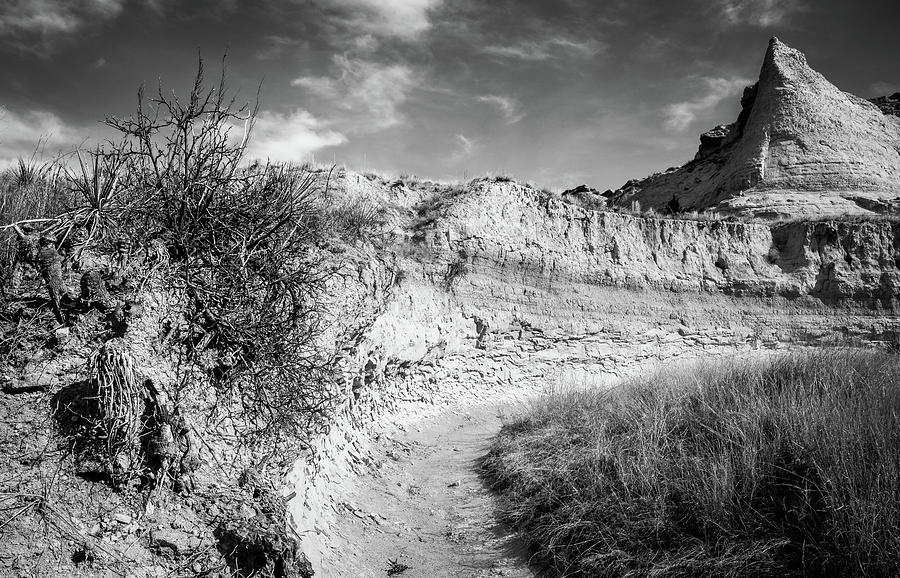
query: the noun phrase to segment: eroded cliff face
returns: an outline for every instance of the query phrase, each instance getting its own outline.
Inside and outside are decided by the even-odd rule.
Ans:
[[[316,531],[328,533],[321,509],[340,491],[332,482],[373,460],[366,453],[367,433],[393,414],[476,401],[509,392],[538,390],[557,380],[605,379],[682,358],[831,343],[890,342],[899,332],[897,290],[900,285],[900,223],[886,220],[863,222],[800,222],[777,224],[647,218],[590,210],[521,184],[484,179],[459,188],[429,185],[397,186],[369,178],[364,197],[384,208],[384,231],[360,277],[390,279],[379,312],[344,352],[341,383],[347,400],[334,426],[291,477],[298,494],[291,505],[298,532],[308,538],[303,550],[316,562]],[[353,200],[358,176],[350,174],[341,194]]]
[[[420,186],[409,196],[384,183],[366,188],[365,197],[385,208],[384,232],[358,279],[380,290],[384,302],[353,348],[356,362],[346,364],[351,373],[358,364],[369,383],[400,374],[429,374],[420,367],[446,367],[453,355],[480,360],[463,362],[458,369],[478,380],[494,374],[533,374],[542,380],[548,367],[558,368],[568,363],[599,373],[618,371],[625,359],[665,358],[699,347],[747,348],[809,343],[890,340],[898,328],[900,269],[900,221],[884,219],[865,221],[804,221],[773,223],[635,217],[620,213],[590,210],[556,196],[511,182],[482,179],[464,187]],[[357,193],[352,185],[345,193],[351,200]],[[365,389],[357,378],[356,398]]]
[[[446,268],[466,271],[453,283],[451,296],[463,311],[482,320],[491,330],[503,334],[523,324],[557,335],[620,333],[635,338],[646,330],[665,330],[674,335],[699,330],[731,332],[735,338],[790,341],[814,334],[854,335],[866,339],[879,337],[875,332],[845,324],[850,318],[877,319],[896,311],[898,223],[889,221],[857,223],[805,222],[777,225],[730,222],[640,218],[614,213],[589,211],[519,185],[481,182],[431,224],[415,232],[411,243],[421,242]]]

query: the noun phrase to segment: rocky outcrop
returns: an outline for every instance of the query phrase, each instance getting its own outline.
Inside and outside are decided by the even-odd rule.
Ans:
[[[892,115],[900,117],[900,92],[897,92],[889,96],[885,96],[869,99],[869,101],[876,105],[885,115]]]
[[[630,181],[612,196],[613,203],[630,207],[636,200],[642,207],[663,210],[676,199],[680,210],[715,210],[730,213],[770,216],[865,214],[892,211],[900,199],[900,119],[885,114],[870,102],[840,90],[811,68],[802,53],[773,38],[768,48],[757,83],[746,90],[742,99],[742,111],[736,123],[720,126],[702,135],[700,148],[695,158],[685,165],[638,181]]]
[[[601,210],[607,206],[607,193],[602,193],[598,190],[590,187],[586,184],[582,184],[571,189],[566,190],[561,193],[562,198],[570,202],[588,209]]]

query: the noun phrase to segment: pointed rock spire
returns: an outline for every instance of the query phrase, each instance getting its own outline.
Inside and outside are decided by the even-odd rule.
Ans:
[[[794,215],[799,214],[860,213],[891,210],[894,205],[900,206],[900,119],[884,115],[880,109],[869,102],[840,90],[809,66],[803,54],[773,37],[770,41],[761,68],[758,82],[743,93],[741,113],[736,123],[719,127],[701,135],[701,146],[695,159],[682,167],[639,181],[630,181],[612,197],[615,202],[626,206],[637,200],[643,206],[661,210],[677,198],[682,209],[697,210],[712,208],[745,213]]]

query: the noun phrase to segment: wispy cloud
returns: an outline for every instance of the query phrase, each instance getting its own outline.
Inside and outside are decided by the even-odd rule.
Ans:
[[[431,28],[430,13],[442,4],[443,0],[315,0],[315,3],[325,10],[332,25],[350,32],[355,36],[362,32],[383,38],[392,38],[406,40],[415,40]]]
[[[404,123],[406,119],[402,109],[414,89],[423,84],[423,73],[397,52],[382,50],[392,42],[404,44],[420,41],[432,25],[431,15],[445,0],[293,0],[317,6],[322,16],[330,45],[335,49],[327,74],[319,76],[301,76],[291,81],[291,85],[305,89],[307,97],[319,100],[312,108],[340,132],[349,136],[373,133]],[[276,44],[286,44],[289,39],[271,39]]]
[[[900,82],[893,82],[877,81],[872,83],[869,87],[871,94],[870,96],[887,96],[900,91]]]
[[[23,50],[41,53],[51,52],[60,38],[72,35],[87,27],[113,19],[121,13],[125,4],[125,0],[5,0],[0,6],[0,35],[6,43]]]
[[[292,85],[305,88],[313,94],[322,98],[340,111],[340,119],[335,119],[336,124],[344,126],[348,132],[372,132],[400,124],[404,119],[400,106],[405,103],[412,89],[419,85],[421,81],[418,74],[410,67],[404,64],[384,64],[362,59],[353,59],[344,55],[336,55],[333,60],[333,74],[322,77],[301,77],[292,81]]]
[[[786,24],[790,16],[805,9],[804,0],[718,0],[722,18],[726,25],[748,25],[760,27],[768,27],[777,25]]]
[[[606,50],[606,44],[596,40],[589,40],[581,41],[563,37],[555,37],[540,41],[530,41],[509,45],[491,45],[484,48],[482,52],[497,57],[529,61],[543,61],[558,58],[592,58]]]
[[[269,35],[263,39],[265,46],[257,51],[256,57],[261,60],[269,60],[279,58],[289,49],[300,44],[300,40],[295,38],[277,35]]]
[[[340,145],[346,142],[346,137],[340,132],[330,129],[326,123],[315,117],[307,111],[299,109],[287,114],[282,114],[264,110],[256,118],[252,137],[248,145],[247,156],[251,158],[268,159],[274,161],[285,161],[298,160],[313,152],[327,147]]]
[[[453,140],[456,150],[450,157],[451,164],[452,163],[458,162],[470,156],[476,147],[476,144],[474,140],[462,134],[455,134]]]
[[[504,118],[507,124],[515,124],[525,117],[527,113],[520,112],[518,103],[514,98],[498,95],[484,95],[477,98],[479,101],[493,105],[498,109]]]
[[[39,144],[45,153],[52,156],[79,143],[83,137],[80,131],[66,123],[54,113],[36,110],[21,112],[16,112],[0,106],[0,166],[6,166],[20,157],[29,158]]]
[[[668,105],[664,111],[664,124],[666,129],[673,132],[681,132],[685,130],[697,119],[698,115],[711,109],[725,99],[737,94],[746,86],[752,84],[751,80],[741,77],[734,77],[730,78],[703,78],[702,80],[707,89],[705,93],[693,99]]]

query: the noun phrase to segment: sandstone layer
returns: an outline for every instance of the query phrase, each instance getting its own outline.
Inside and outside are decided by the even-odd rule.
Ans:
[[[804,55],[773,37],[765,56],[757,83],[744,91],[741,114],[736,122],[713,129],[701,136],[701,146],[695,158],[684,166],[637,181],[631,181],[610,195],[612,202],[626,207],[637,201],[642,207],[660,210],[716,210],[724,212],[770,217],[858,215],[895,212],[900,202],[900,118],[890,114],[892,101],[886,98],[880,106],[840,90],[809,66]]]

